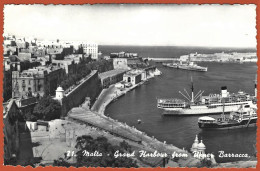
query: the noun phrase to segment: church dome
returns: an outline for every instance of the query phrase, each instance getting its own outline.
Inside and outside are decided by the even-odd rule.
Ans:
[[[198,148],[198,143],[194,142],[192,145],[192,148]]]
[[[202,141],[201,139],[201,141],[198,145],[198,149],[204,150],[205,148],[206,150],[206,147]]]

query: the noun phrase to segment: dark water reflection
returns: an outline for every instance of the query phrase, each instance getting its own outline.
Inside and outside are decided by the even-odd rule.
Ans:
[[[190,78],[193,77],[196,93],[200,90],[205,90],[204,95],[211,93],[219,93],[221,86],[226,85],[229,92],[235,92],[242,90],[251,94],[254,94],[254,82],[257,66],[256,64],[231,64],[209,63],[202,63],[199,65],[208,66],[208,72],[193,72],[162,67],[160,64],[157,64],[159,69],[163,72],[163,75],[150,80],[149,82],[128,93],[117,101],[111,104],[107,109],[105,113],[109,113],[111,117],[115,118],[132,126],[137,126],[137,128],[145,132],[150,136],[154,136],[158,139],[174,145],[181,148],[189,149],[193,142],[196,134],[202,139],[207,148],[206,152],[215,154],[218,162],[223,162],[239,160],[248,160],[245,158],[218,158],[218,151],[222,150],[226,153],[247,153],[253,156],[255,152],[254,145],[256,142],[256,128],[252,128],[231,130],[207,131],[203,131],[199,129],[197,124],[198,116],[182,117],[165,117],[161,116],[162,111],[156,108],[156,98],[163,97],[167,98],[174,97],[182,98],[182,96],[177,92],[186,88],[190,93]],[[137,125],[137,119],[141,119],[144,123],[140,125]]]

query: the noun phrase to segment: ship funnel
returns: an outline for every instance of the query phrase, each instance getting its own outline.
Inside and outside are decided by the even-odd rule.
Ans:
[[[227,87],[226,86],[222,86],[221,89],[221,96],[223,97],[227,97],[228,96]]]

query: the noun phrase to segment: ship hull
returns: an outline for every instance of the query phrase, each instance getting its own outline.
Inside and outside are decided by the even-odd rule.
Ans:
[[[211,108],[205,105],[206,106],[202,105],[198,106],[192,106],[189,108],[161,108],[164,110],[163,115],[170,115],[168,116],[175,115],[185,116],[192,115],[202,115],[219,114],[223,113],[223,107],[222,105],[216,106],[218,107]],[[251,101],[247,101],[249,102],[242,102],[230,105],[226,104],[225,107],[225,113],[229,113],[235,111],[237,111],[241,106],[242,105],[248,104],[251,106],[253,105]]]
[[[198,124],[199,128],[204,129],[229,129],[244,128],[249,127],[256,126],[257,118],[253,118],[255,119],[251,119],[249,123],[249,120],[244,120],[240,122],[234,123],[228,123],[224,124],[216,123],[201,123],[199,122]]]
[[[189,70],[194,71],[205,72],[208,70],[205,68],[200,68],[192,67],[188,67],[184,66],[186,67],[180,66],[179,65],[178,69]]]
[[[207,68],[197,67],[192,67],[177,65],[171,65],[167,64],[169,65],[165,64],[164,65],[164,66],[172,68],[180,69],[185,70],[197,71],[202,72],[206,72],[207,70]]]

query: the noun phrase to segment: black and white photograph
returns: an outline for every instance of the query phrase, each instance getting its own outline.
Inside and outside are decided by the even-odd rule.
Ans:
[[[175,168],[255,168],[257,164],[256,134],[257,130],[257,53],[256,4],[250,4],[107,4],[81,5],[5,4],[4,8],[3,55],[3,99],[4,165],[37,167],[41,166],[74,167],[145,168],[168,167]]]

